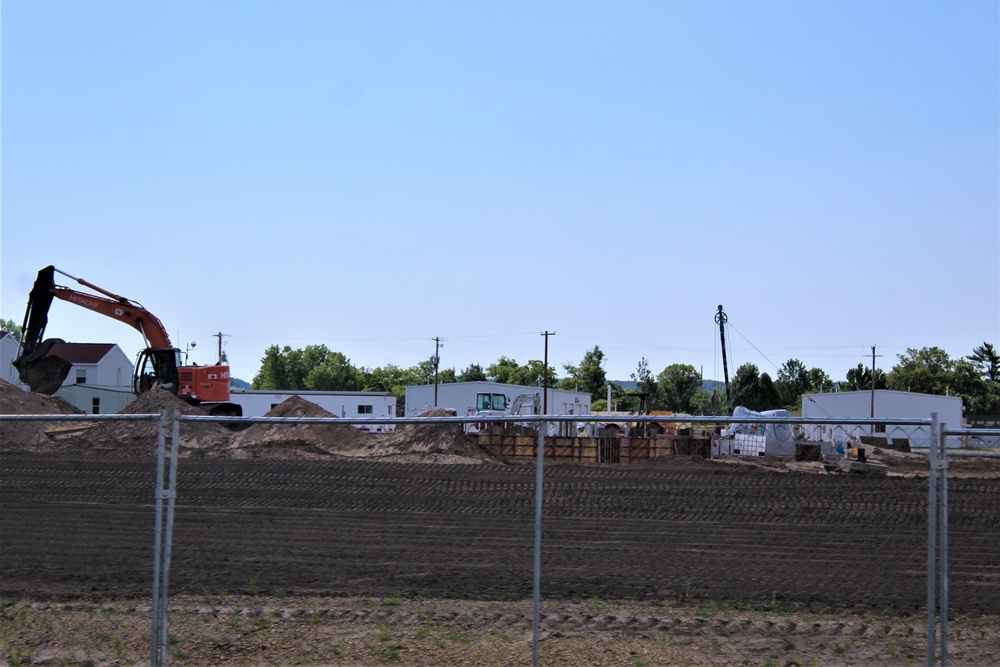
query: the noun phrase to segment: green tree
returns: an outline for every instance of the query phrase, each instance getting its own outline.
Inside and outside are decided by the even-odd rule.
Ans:
[[[751,363],[747,363],[738,367],[732,381],[730,388],[733,403],[732,410],[739,405],[755,411],[759,402],[759,392],[760,372],[757,366]]]
[[[965,405],[967,414],[983,415],[981,414],[995,415],[1000,414],[1000,383],[991,381],[983,377],[982,368],[967,359],[956,360],[951,380],[949,392],[953,395],[961,396]]]
[[[991,343],[985,342],[980,346],[974,347],[973,354],[965,358],[973,363],[978,372],[987,380],[995,383],[1000,382],[1000,355]]]
[[[562,388],[571,388],[591,394],[592,401],[601,398],[606,386],[606,374],[603,367],[604,361],[604,354],[596,344],[593,350],[587,351],[578,366],[566,364],[564,368],[568,376],[558,384]]]
[[[691,410],[692,414],[699,415],[709,415],[711,412],[711,394],[700,388],[694,392],[691,401],[692,408]],[[722,402],[724,402],[724,395],[722,398]]]
[[[288,389],[292,388],[287,365],[287,361],[281,349],[275,344],[265,350],[264,356],[261,360],[261,367],[252,380],[251,387],[256,390],[263,389]],[[291,351],[286,345],[285,350]]]
[[[501,356],[496,363],[486,368],[486,373],[489,378],[499,383],[527,386],[542,386],[544,379],[545,364],[539,360],[529,360],[526,365],[520,365],[514,360]],[[555,386],[558,380],[555,369],[549,366],[549,387]]]
[[[510,384],[514,384],[510,379],[519,367],[516,360],[501,356],[495,363],[486,368],[486,373],[487,377],[497,383]]]
[[[438,383],[440,384],[453,383],[458,381],[454,368],[447,368],[439,370],[438,377]]]
[[[917,392],[944,396],[949,390],[953,380],[952,375],[956,364],[943,349],[936,347],[926,347],[919,349],[908,348],[905,354],[898,355],[899,363],[891,369],[887,377],[887,387],[892,390]]]
[[[646,405],[648,410],[662,409],[663,400],[659,390],[659,384],[649,368],[648,360],[643,356],[638,363],[636,370],[630,376],[632,380],[636,382],[636,391],[641,394],[644,394],[648,396]]]
[[[809,373],[806,367],[799,359],[789,359],[778,371],[775,385],[778,393],[780,404],[788,409],[794,409],[801,406],[801,396],[811,390]]]
[[[827,393],[831,392],[835,389],[836,385],[826,372],[818,368],[813,368],[809,370],[809,379],[810,391],[813,393]]]
[[[11,320],[0,319],[0,331],[9,332],[18,342],[21,338],[22,332],[22,327]]]
[[[773,381],[767,373],[761,374],[756,365],[748,363],[738,367],[732,384],[731,390],[734,406],[742,406],[755,411],[763,411],[777,408],[780,404],[780,397]]]
[[[702,391],[702,379],[700,374],[693,366],[685,364],[674,364],[666,367],[659,375],[658,380],[659,391],[663,399],[663,406],[670,411],[693,414],[695,410],[695,400],[698,391]]]
[[[478,364],[470,364],[467,368],[460,373],[457,377],[457,382],[464,382],[485,381],[488,379],[486,371]]]
[[[859,362],[858,366],[847,371],[845,383],[841,385],[841,390],[848,391],[872,390],[872,369]],[[886,389],[886,375],[883,370],[875,368],[875,389]]]
[[[415,384],[433,384],[434,380],[435,368],[433,363],[429,360],[425,360],[410,368],[419,380]]]
[[[361,374],[342,353],[329,350],[325,345],[312,345],[302,349],[293,349],[287,346],[279,350],[277,346],[271,346],[265,352],[261,367],[251,384],[254,389],[275,390],[303,390],[356,391],[361,389],[363,382]]]
[[[777,388],[768,373],[761,373],[759,387],[759,405],[758,410],[771,410],[780,407],[780,397]]]
[[[390,364],[385,366],[372,369],[365,369],[361,371],[363,385],[361,390],[375,392],[391,392],[397,397],[397,416],[405,416],[405,387],[420,384],[416,375],[412,369],[406,369]]]
[[[888,373],[887,388],[902,391],[910,391],[930,394],[960,396],[968,414],[1000,414],[1000,389],[997,382],[989,381],[990,365],[990,349],[985,345],[976,348],[970,357],[956,360],[951,359],[945,351],[937,347],[927,347],[919,349],[908,349],[906,353],[899,356],[899,363]]]

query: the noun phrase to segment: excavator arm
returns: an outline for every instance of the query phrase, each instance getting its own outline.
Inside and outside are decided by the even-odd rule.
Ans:
[[[133,390],[138,395],[157,385],[194,404],[205,402],[212,404],[211,414],[241,415],[239,406],[229,402],[229,365],[196,366],[182,366],[180,351],[172,346],[167,331],[159,319],[138,303],[59,270],[51,265],[41,270],[31,291],[25,317],[22,340],[18,356],[13,362],[21,380],[34,392],[51,394],[59,390],[69,373],[72,363],[50,352],[53,345],[64,341],[57,339],[43,339],[52,300],[57,298],[96,312],[129,325],[141,333],[147,345],[138,355],[133,377]],[[84,292],[55,284],[54,273],[59,273],[90,289],[95,293]]]
[[[49,309],[54,298],[64,300],[122,322],[136,329],[142,334],[148,349],[166,350],[172,348],[168,333],[158,318],[136,302],[111,292],[59,270],[51,265],[39,271],[30,294],[24,322],[22,339],[18,356],[13,363],[18,371],[20,379],[28,385],[31,390],[43,393],[54,393],[65,379],[69,372],[71,364],[67,360],[47,355],[53,345],[62,341],[58,339],[44,339]],[[91,294],[55,284],[53,275],[57,272],[98,293]]]

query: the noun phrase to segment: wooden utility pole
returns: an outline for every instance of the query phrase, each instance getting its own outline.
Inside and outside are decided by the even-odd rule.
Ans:
[[[729,382],[725,338],[725,325],[728,319],[727,315],[723,312],[723,306],[719,305],[715,318],[715,322],[719,324],[722,350],[722,355],[726,393],[727,405],[727,415],[732,406]]]
[[[874,344],[871,348],[872,354],[871,379],[871,411],[870,415],[873,420],[875,416],[875,398],[876,384],[875,363],[876,356],[883,356],[881,355],[876,355],[876,347]],[[875,426],[872,424],[872,435],[874,435]]]
[[[440,338],[436,336],[433,340],[435,341],[435,353],[431,360],[434,365],[434,407],[437,408],[438,404],[438,390],[439,368],[439,358]]]
[[[212,335],[218,339],[218,364],[227,364],[228,361],[223,351],[223,336],[230,336],[227,334],[223,334],[222,332]]]
[[[555,335],[555,332],[550,332],[546,331],[541,334],[545,339],[544,353],[543,370],[543,414],[548,414],[547,406],[548,388],[548,384],[549,380],[548,375],[548,340],[549,336]]]

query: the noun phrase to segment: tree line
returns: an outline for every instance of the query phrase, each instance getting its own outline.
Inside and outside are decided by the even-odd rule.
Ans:
[[[820,368],[808,368],[798,359],[789,359],[778,370],[774,378],[750,362],[737,367],[730,384],[730,406],[723,390],[710,394],[694,365],[670,364],[655,376],[646,358],[641,358],[630,378],[635,384],[634,391],[607,380],[604,368],[605,356],[598,346],[586,352],[578,365],[564,364],[561,378],[554,367],[548,366],[548,387],[590,393],[593,412],[607,411],[607,391],[610,384],[613,409],[628,412],[656,410],[690,414],[729,414],[736,405],[759,411],[780,408],[800,410],[802,394],[880,389],[962,397],[968,415],[1000,415],[1000,355],[993,344],[985,341],[965,357],[952,358],[939,346],[907,350],[888,373],[878,369],[873,370],[862,363],[847,371],[845,379],[836,382]],[[453,368],[437,369],[430,360],[405,368],[390,364],[374,368],[356,368],[343,353],[330,350],[324,345],[311,345],[301,349],[273,345],[267,349],[251,385],[253,389],[284,391],[306,390],[391,392],[396,395],[399,412],[403,415],[406,386],[433,383],[436,370],[438,383],[486,381],[526,386],[543,386],[546,374],[545,363],[532,359],[523,364],[504,356],[485,368],[475,363],[458,372]],[[20,338],[21,327],[10,320],[0,319],[0,329]]]
[[[798,359],[789,359],[778,370],[774,378],[750,362],[738,367],[730,383],[729,402],[722,387],[709,394],[700,373],[690,364],[671,364],[655,375],[646,358],[641,358],[631,377],[636,389],[627,389],[606,379],[605,356],[598,346],[586,352],[578,365],[564,364],[562,377],[552,365],[547,368],[548,387],[590,393],[594,412],[606,411],[609,385],[613,409],[626,412],[663,411],[691,414],[729,414],[734,407],[743,406],[753,410],[787,409],[800,410],[802,394],[873,389],[885,389],[962,397],[968,414],[1000,414],[1000,355],[992,344],[985,341],[967,356],[953,359],[938,346],[907,350],[888,373],[859,364],[847,372],[844,380],[836,381],[820,368],[808,368]],[[302,390],[391,392],[397,396],[400,413],[404,412],[405,386],[425,384],[438,383],[485,381],[526,386],[543,386],[546,375],[545,363],[535,359],[522,364],[504,355],[487,367],[475,363],[458,372],[453,368],[438,369],[428,360],[407,368],[391,365],[373,368],[356,368],[345,355],[318,344],[300,349],[268,347],[251,387],[263,390]]]

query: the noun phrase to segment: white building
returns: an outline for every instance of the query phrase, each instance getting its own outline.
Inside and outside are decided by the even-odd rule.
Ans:
[[[241,406],[244,417],[261,417],[294,395],[319,406],[336,416],[343,418],[393,418],[396,414],[396,396],[390,392],[315,391],[292,391],[248,390],[231,388],[230,401]],[[388,429],[385,424],[375,424],[361,428],[379,433]]]
[[[93,414],[114,414],[119,412],[133,400],[132,385],[133,364],[116,344],[104,343],[57,343],[49,350],[49,355],[57,355],[73,364],[61,387],[53,394],[86,413]],[[8,332],[0,332],[0,376],[5,381],[25,391],[30,389],[19,379],[17,370],[12,363],[17,356],[20,344]]]
[[[68,376],[54,395],[63,399],[78,409],[91,414],[117,414],[134,400],[132,386],[133,364],[117,344],[105,343],[56,343],[47,354],[58,356],[70,362],[72,367]]]
[[[10,332],[0,331],[0,378],[8,383],[26,390],[26,386],[20,382],[16,368],[11,364],[17,356],[19,346],[18,342]]]
[[[836,418],[865,419],[930,419],[933,413],[937,414],[938,421],[950,428],[961,428],[963,424],[963,406],[961,397],[955,397],[886,390],[807,394],[802,396],[802,417],[815,419]],[[835,427],[824,425],[808,425],[805,430],[810,439],[840,442],[845,435],[855,438],[867,436],[885,437],[891,441],[895,439],[907,439],[912,447],[925,448],[930,446],[932,435],[929,428],[917,426],[876,425],[874,434],[869,426]]]
[[[547,407],[547,415],[589,415],[591,411],[591,394],[584,392],[568,391],[549,388],[545,397],[540,387],[513,385],[482,381],[447,383],[436,385],[437,399],[435,404],[435,385],[418,385],[405,387],[406,416],[418,416],[434,408],[454,410],[457,416],[481,415],[488,416],[543,414],[543,406]]]

